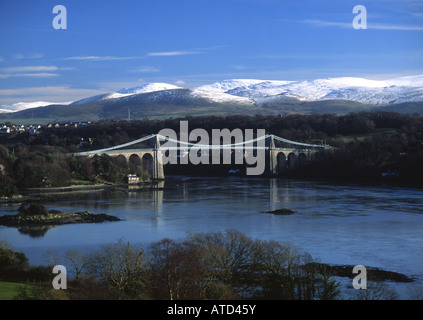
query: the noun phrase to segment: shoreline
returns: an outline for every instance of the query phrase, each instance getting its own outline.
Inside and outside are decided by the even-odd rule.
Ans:
[[[25,202],[31,202],[42,201],[56,195],[61,195],[82,193],[88,191],[102,191],[106,190],[127,191],[131,188],[133,192],[137,190],[142,191],[159,190],[162,188],[155,187],[158,183],[155,181],[137,184],[125,184],[121,183],[117,184],[109,183],[86,185],[75,185],[59,187],[30,188],[19,190],[19,194],[9,197],[4,197],[0,198],[0,205],[18,205]]]
[[[158,183],[166,181],[166,179],[161,180],[151,180],[147,182],[141,182],[136,184],[120,183],[77,184],[63,187],[51,187],[29,188],[19,190],[19,194],[8,197],[0,197],[0,206],[14,205],[18,205],[25,202],[34,201],[42,201],[56,195],[75,194],[88,191],[96,191],[113,190],[125,192],[131,189],[131,191],[152,191],[163,190],[163,187],[158,187]],[[326,177],[322,177],[298,175],[276,176],[277,177],[267,176],[258,176],[226,175],[199,175],[191,173],[186,175],[176,174],[169,174],[168,177],[172,178],[176,177],[199,178],[222,177],[234,177],[257,178],[277,179],[303,181],[320,182],[330,184],[334,184],[357,185],[390,187],[411,188],[422,189],[423,185],[409,181],[393,179],[350,179]]]

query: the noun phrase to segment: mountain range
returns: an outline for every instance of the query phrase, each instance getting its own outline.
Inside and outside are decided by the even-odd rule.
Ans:
[[[237,79],[225,80],[194,88],[185,88],[165,83],[151,83],[85,98],[73,102],[53,103],[46,102],[18,103],[0,106],[0,120],[26,119],[42,119],[47,122],[68,120],[77,121],[93,121],[101,119],[113,119],[160,118],[193,115],[254,114],[309,113],[313,112],[330,113],[344,113],[368,110],[383,110],[407,113],[416,113],[423,114],[423,74],[386,80],[374,80],[352,77],[343,77],[301,81],[257,80],[259,79]]]

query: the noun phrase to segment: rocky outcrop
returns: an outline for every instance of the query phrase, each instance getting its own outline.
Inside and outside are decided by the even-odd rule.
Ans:
[[[98,223],[108,221],[120,221],[120,219],[116,217],[104,214],[105,213],[94,214],[87,211],[75,213],[71,213],[63,212],[55,210],[49,210],[46,214],[28,215],[19,214],[13,215],[6,215],[0,217],[0,225],[18,227],[25,227],[57,225],[80,223]]]

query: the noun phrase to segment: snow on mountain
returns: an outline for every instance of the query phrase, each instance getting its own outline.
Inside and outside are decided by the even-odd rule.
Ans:
[[[192,97],[197,98],[203,98],[213,102],[220,103],[228,103],[249,104],[254,104],[255,102],[254,100],[247,97],[239,96],[225,93],[218,90],[209,90],[202,88],[197,88],[192,90],[191,95]]]
[[[413,101],[423,101],[423,76],[413,76],[390,79],[385,81],[381,80],[372,80],[354,77],[344,77],[299,81],[250,80],[244,79],[225,80],[208,85],[200,87],[200,89],[254,99],[258,103],[290,99],[296,99],[306,101],[331,100],[347,100],[359,102],[364,104],[385,105]]]
[[[210,84],[199,87],[197,89],[208,91],[212,91],[224,93],[234,89],[244,87],[242,88],[247,88],[256,84],[262,83],[263,81],[264,80],[246,79],[235,79],[231,80],[226,80],[220,81]]]
[[[416,76],[400,77],[389,80],[387,80],[387,84],[388,83],[391,85],[401,86],[414,87],[423,87],[423,75],[418,75]]]
[[[423,101],[423,84],[420,88],[415,78],[405,79],[394,79],[390,81],[381,81],[358,78],[331,78],[327,79],[320,79],[312,81],[306,81],[290,84],[285,88],[287,92],[302,99],[311,101],[320,100],[347,100],[359,102],[364,104],[385,105],[410,101]],[[401,83],[400,87],[393,85],[393,83]],[[414,82],[413,86],[409,85]]]
[[[136,94],[138,94],[154,92],[166,90],[180,89],[182,88],[175,85],[164,83],[149,83],[143,85],[130,88],[125,88],[118,91],[114,93],[109,94],[105,99],[110,99],[119,98]]]
[[[241,97],[256,98],[271,96],[276,95],[281,93],[281,87],[287,84],[292,83],[292,81],[274,81],[251,79],[235,79],[233,80],[226,80],[214,83],[209,85],[205,85],[197,88],[197,90],[207,91],[219,93],[224,93]]]
[[[333,100],[346,100],[359,102],[365,104],[382,106],[407,102],[423,101],[423,74],[414,76],[401,77],[385,80],[372,80],[355,77],[343,77],[298,81],[267,80],[251,79],[231,79],[216,82],[191,89],[182,88],[175,85],[164,83],[150,83],[130,88],[125,88],[115,92],[102,94],[90,97],[73,102],[59,103],[53,103],[41,101],[28,103],[21,102],[9,105],[0,106],[0,112],[14,112],[30,108],[45,106],[53,104],[74,105],[95,101],[114,99],[124,99],[136,95],[141,99],[167,101],[171,103],[177,99],[194,99],[201,98],[218,103],[235,103],[248,105],[291,100],[310,101]]]
[[[149,83],[143,85],[129,88],[125,88],[120,90],[116,92],[107,93],[94,96],[79,100],[72,104],[81,104],[98,100],[116,99],[130,96],[138,94],[148,93],[162,91],[167,90],[180,89],[180,87],[171,84],[163,83]]]
[[[115,99],[124,98],[136,95],[140,95],[150,93],[157,93],[154,95],[145,96],[145,98],[153,101],[159,98],[162,99],[166,97],[173,99],[178,97],[178,95],[182,97],[202,98],[219,103],[231,103],[229,102],[238,103],[251,104],[255,102],[247,98],[237,96],[224,93],[222,88],[221,90],[208,88],[201,88],[189,89],[190,94],[186,96],[186,91],[180,91],[177,89],[185,89],[175,85],[164,83],[149,83],[143,85],[130,88],[125,88],[118,91],[106,94],[100,95],[77,101],[73,104],[79,104],[99,100]]]
[[[57,103],[41,101],[36,101],[38,102],[20,102],[8,105],[4,105],[0,106],[0,113],[10,112],[14,112],[32,108],[48,106],[49,105],[68,105],[72,103],[73,102],[65,102]]]

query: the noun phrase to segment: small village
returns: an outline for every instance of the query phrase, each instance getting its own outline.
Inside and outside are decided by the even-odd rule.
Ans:
[[[34,124],[21,125],[13,124],[9,122],[0,123],[0,134],[27,133],[34,135],[38,135],[42,129],[66,127],[74,127],[85,126],[91,123],[89,122],[76,122],[54,123],[50,123],[46,125]]]

